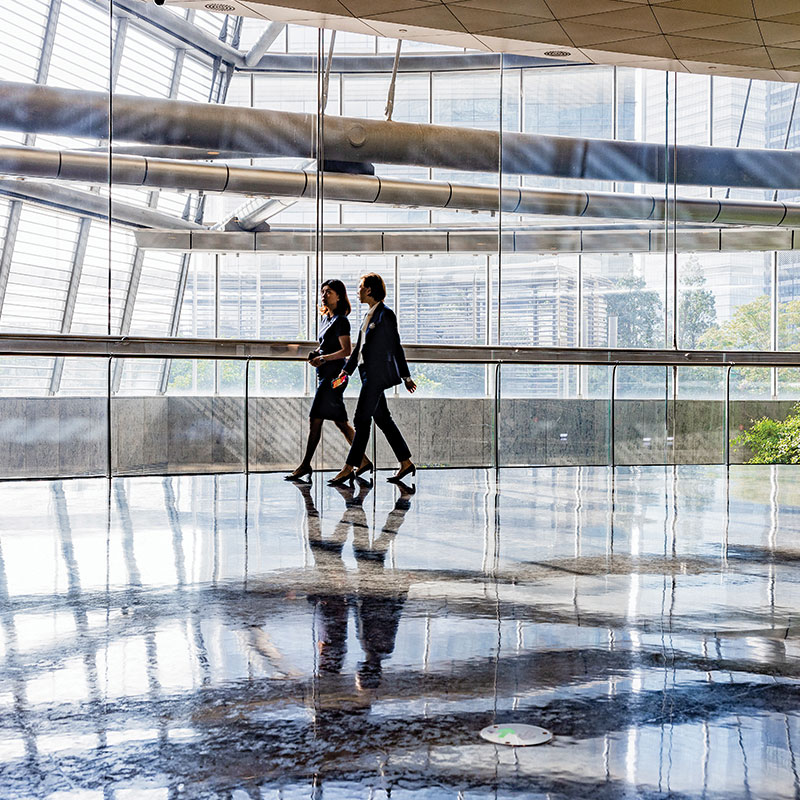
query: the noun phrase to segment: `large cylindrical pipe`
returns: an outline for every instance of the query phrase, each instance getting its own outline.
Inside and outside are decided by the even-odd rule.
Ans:
[[[456,229],[452,230],[394,230],[386,233],[374,230],[328,231],[325,236],[325,252],[355,254],[497,253],[499,242],[496,228],[481,231]],[[590,253],[639,252],[664,253],[663,231],[632,228],[605,230],[543,229],[537,228],[526,231],[506,231],[501,239],[503,253]],[[300,253],[309,252],[314,246],[313,234],[306,230],[273,229],[267,232],[252,234],[211,231],[190,232],[136,231],[136,244],[145,249],[191,252],[247,252]],[[693,252],[780,251],[800,249],[798,231],[758,229],[689,228],[679,230],[680,249]]]
[[[575,138],[504,132],[502,137],[502,164],[505,173],[533,174],[565,178],[660,183],[674,175],[679,184],[708,186],[800,189],[800,151],[680,146],[667,151],[659,144]],[[311,114],[245,108],[171,100],[114,95],[111,140],[247,153],[253,156],[276,156],[313,157],[316,150],[316,118]],[[501,137],[497,131],[330,116],[325,119],[325,157],[330,160],[412,165],[466,171],[498,172],[500,163]],[[0,129],[103,140],[109,137],[108,94],[18,83],[0,82]]]
[[[361,202],[400,206],[482,211],[503,211],[516,214],[656,221],[674,213],[678,221],[683,222],[792,227],[800,225],[800,203],[745,201],[717,198],[678,198],[675,202],[644,194],[504,188],[501,194],[497,187],[439,182],[417,182],[366,175],[323,173],[322,185],[325,199],[335,202]],[[270,198],[314,199],[318,187],[313,174],[300,170],[276,170],[149,158],[128,155],[111,157],[112,184],[170,189],[238,193]],[[92,152],[51,151],[19,146],[0,147],[0,174],[107,184],[109,160],[107,154]],[[245,227],[254,228],[259,224],[258,213],[245,220]]]

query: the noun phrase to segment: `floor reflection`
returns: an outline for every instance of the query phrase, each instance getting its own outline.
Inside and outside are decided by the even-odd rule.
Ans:
[[[304,498],[309,545],[317,569],[328,578],[332,576],[346,577],[346,567],[342,557],[343,549],[351,531],[353,552],[357,567],[356,591],[352,595],[342,592],[309,595],[308,599],[314,606],[314,625],[318,654],[317,674],[339,674],[342,669],[347,648],[348,606],[354,610],[357,634],[364,658],[359,662],[355,678],[357,689],[372,689],[380,686],[383,660],[392,654],[400,618],[408,589],[407,582],[388,579],[384,571],[386,554],[399,530],[410,507],[414,489],[402,482],[398,483],[399,495],[377,537],[371,541],[369,527],[363,506],[373,486],[371,481],[359,480],[356,488],[345,486],[335,487],[345,502],[344,511],[330,538],[323,537],[320,515],[314,504],[311,485],[302,483],[294,483]]]
[[[800,797],[796,744],[800,732],[797,606],[800,596],[800,487],[795,467],[686,467],[426,471],[413,488],[361,481],[351,487],[284,483],[279,475],[233,475],[5,483],[0,485],[0,798],[66,798],[461,797]],[[531,722],[554,730],[553,744],[526,750],[499,749],[477,738],[479,729],[496,721]]]

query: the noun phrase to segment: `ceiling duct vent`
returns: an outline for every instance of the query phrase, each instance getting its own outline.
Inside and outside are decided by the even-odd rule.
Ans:
[[[211,2],[205,4],[205,8],[211,11],[224,13],[228,13],[236,11],[236,7],[232,5],[224,3]]]
[[[553,50],[549,51],[545,51],[544,55],[548,57],[566,57],[571,56],[571,52],[563,50]]]

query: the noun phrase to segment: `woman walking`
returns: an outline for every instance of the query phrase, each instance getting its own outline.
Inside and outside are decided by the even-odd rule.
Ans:
[[[412,393],[417,389],[411,377],[400,340],[395,313],[385,305],[386,287],[381,275],[370,273],[361,278],[359,286],[359,300],[369,307],[361,326],[356,346],[341,373],[351,376],[358,366],[362,384],[354,416],[355,434],[344,468],[328,483],[333,485],[349,482],[364,470],[365,453],[373,418],[386,437],[400,465],[396,474],[386,480],[396,483],[409,473],[415,474],[416,468],[410,458],[410,450],[390,414],[384,393],[386,389],[404,382],[407,390]]]
[[[309,414],[310,422],[306,451],[300,465],[291,473],[285,476],[285,480],[296,481],[312,474],[311,462],[321,437],[323,420],[332,420],[350,444],[354,440],[354,430],[349,424],[343,399],[344,385],[334,388],[332,382],[340,372],[351,352],[350,323],[347,317],[351,310],[345,286],[340,280],[332,279],[321,284],[321,299],[320,312],[323,318],[319,336],[319,348],[308,355],[310,362],[317,370],[317,388]],[[365,458],[359,465],[359,473],[371,468],[372,464]]]

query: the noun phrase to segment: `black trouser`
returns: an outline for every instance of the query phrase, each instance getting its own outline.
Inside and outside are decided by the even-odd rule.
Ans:
[[[370,434],[371,421],[373,417],[377,426],[384,434],[398,461],[403,461],[410,458],[410,451],[402,435],[390,414],[384,392],[386,387],[369,380],[364,369],[359,367],[362,383],[353,422],[356,433],[345,463],[357,469],[363,460]]]

